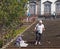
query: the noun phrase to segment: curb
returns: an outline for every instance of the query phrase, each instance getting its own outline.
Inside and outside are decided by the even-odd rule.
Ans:
[[[16,40],[17,37],[23,33],[33,25],[37,22],[36,21],[28,27],[21,33],[19,34],[13,39],[1,48],[1,49],[5,49],[7,47],[15,40]]]

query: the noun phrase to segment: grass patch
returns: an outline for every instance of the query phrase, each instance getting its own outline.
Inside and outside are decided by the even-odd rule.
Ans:
[[[15,30],[15,34],[13,35],[14,37],[19,34],[23,32],[24,32],[24,30],[28,27],[26,26],[23,27],[19,28],[21,29]]]
[[[4,39],[8,40],[8,39],[16,37],[17,35],[23,32],[24,32],[24,30],[28,27],[26,26],[22,26],[20,29],[16,30],[11,30],[10,33],[6,34],[4,37]]]
[[[3,44],[3,40],[0,40],[0,48],[2,48]]]

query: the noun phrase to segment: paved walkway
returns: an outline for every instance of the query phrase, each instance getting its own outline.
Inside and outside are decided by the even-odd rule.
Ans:
[[[46,31],[43,33],[41,41],[42,45],[38,45],[36,46],[34,45],[35,41],[35,33],[33,31],[34,28],[36,24],[35,23],[32,27],[31,25],[31,28],[24,32],[23,34],[24,36],[23,37],[24,41],[25,39],[29,45],[27,46],[29,47],[23,48],[19,47],[19,48],[15,46],[14,47],[14,42],[10,45],[8,45],[10,46],[5,49],[60,49],[60,20],[43,20],[43,22],[45,25]],[[37,22],[36,21],[36,23],[37,23]]]

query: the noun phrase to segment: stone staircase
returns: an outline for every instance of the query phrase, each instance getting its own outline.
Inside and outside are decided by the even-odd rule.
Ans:
[[[42,37],[41,41],[42,45],[34,45],[35,41],[35,34],[33,30],[36,24],[35,23],[32,27],[31,25],[31,28],[30,28],[22,34],[25,35],[23,37],[24,41],[25,39],[29,45],[27,46],[29,47],[24,48],[18,47],[14,45],[14,42],[9,45],[6,49],[60,49],[60,35],[59,37],[60,31],[60,20],[44,20],[43,22],[45,25],[46,30],[44,32],[42,36]]]

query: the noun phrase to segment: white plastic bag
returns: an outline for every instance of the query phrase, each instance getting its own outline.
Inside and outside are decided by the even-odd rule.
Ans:
[[[29,45],[22,40],[21,42],[20,40],[20,47],[27,47]]]

